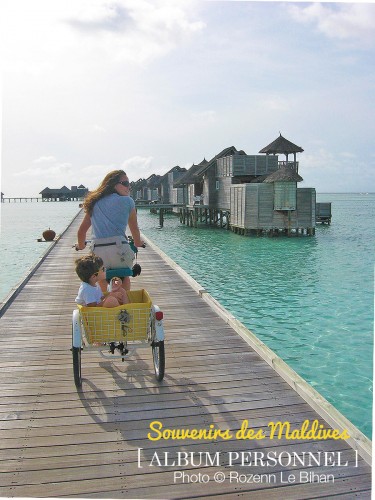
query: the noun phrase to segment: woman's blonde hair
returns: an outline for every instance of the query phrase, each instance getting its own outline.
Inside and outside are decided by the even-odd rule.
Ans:
[[[115,185],[119,182],[120,178],[127,174],[122,170],[115,170],[108,173],[103,180],[97,189],[89,193],[86,197],[83,203],[84,210],[91,216],[95,203],[100,199],[106,196],[115,192]]]

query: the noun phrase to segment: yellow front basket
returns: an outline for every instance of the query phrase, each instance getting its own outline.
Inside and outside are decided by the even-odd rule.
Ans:
[[[146,290],[141,290],[127,291],[131,303],[112,308],[98,307],[87,307],[78,305],[85,334],[88,344],[118,341],[146,341],[148,336],[148,331],[150,327],[150,314],[152,302]]]

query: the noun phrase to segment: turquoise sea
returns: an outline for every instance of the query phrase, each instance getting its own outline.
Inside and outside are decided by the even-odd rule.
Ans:
[[[157,229],[158,216],[153,216],[143,210],[138,212],[142,231],[207,290],[215,298],[283,359],[371,439],[372,424],[372,394],[374,315],[375,194],[319,194],[316,201],[332,201],[332,225],[317,225],[315,237],[244,237],[222,229],[193,228],[180,225],[178,219],[171,215],[166,219],[163,229]]]
[[[1,275],[0,286],[0,301],[1,303],[14,287],[27,275],[29,271],[51,244],[46,242],[38,243],[37,239],[42,237],[43,231],[50,228],[58,234],[62,233],[79,210],[79,202],[42,202],[5,202],[0,204],[1,216],[0,235],[0,271]]]
[[[317,225],[315,237],[244,237],[225,230],[203,226],[196,229],[180,225],[178,217],[167,215],[163,229],[158,229],[158,216],[150,214],[148,210],[139,210],[138,217],[141,230],[195,279],[214,297],[281,357],[363,432],[371,439],[372,419],[372,395],[374,312],[375,194],[318,194],[318,201],[331,201],[333,217],[331,226]],[[35,242],[45,228],[50,227],[60,233],[78,211],[78,202],[59,203],[18,203],[2,204],[0,244],[2,273],[0,295],[3,299],[46,249],[47,243]],[[139,261],[143,258],[140,250]]]

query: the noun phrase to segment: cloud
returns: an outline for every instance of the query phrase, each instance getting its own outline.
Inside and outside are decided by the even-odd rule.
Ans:
[[[299,172],[305,181],[299,187],[309,186],[315,187],[318,192],[350,192],[350,190],[359,191],[374,191],[373,172],[372,174],[373,166],[369,162],[361,161],[356,154],[348,151],[343,151],[337,154],[328,151],[325,147],[315,149],[317,150],[310,154],[304,152],[300,159],[300,168]]]
[[[79,172],[83,173],[85,178],[90,178],[90,183],[95,184],[95,183],[99,184],[108,172],[112,170],[116,170],[120,168],[124,170],[133,181],[137,177],[147,177],[153,173],[157,173],[153,167],[153,156],[145,157],[136,155],[123,161],[120,165],[116,163],[100,164],[93,164],[87,165],[81,168]]]
[[[345,4],[323,5],[320,3],[313,3],[307,6],[291,5],[286,6],[295,21],[306,24],[315,24],[318,30],[329,38],[352,41],[359,43],[366,47],[375,43],[375,33],[374,29],[375,21],[375,10],[371,4],[359,4],[355,3]]]
[[[213,110],[205,110],[207,111],[196,112],[192,112],[191,115],[192,118],[201,122],[206,123],[211,123],[215,121],[217,116],[215,111]]]
[[[350,159],[354,159],[358,156],[355,154],[350,152],[344,151],[345,152],[341,152],[340,154],[343,158]]]
[[[108,31],[109,32],[121,32],[125,30],[133,24],[133,20],[128,11],[125,7],[118,3],[104,4],[93,4],[91,9],[82,9],[76,18],[68,19],[66,22],[79,31],[88,32]]]
[[[291,104],[285,99],[279,96],[275,95],[271,95],[262,99],[260,103],[262,107],[267,109],[271,111],[287,111],[291,108]]]
[[[135,178],[143,177],[147,177],[151,174],[152,166],[153,156],[145,157],[139,156],[135,156],[128,159],[123,162],[122,167],[125,170],[129,177]]]
[[[92,127],[93,131],[95,132],[102,133],[106,132],[106,130],[103,126],[96,124],[95,123]]]
[[[53,156],[42,156],[38,158],[34,160],[33,159],[33,163],[40,163],[51,162],[55,162],[56,160],[57,159]]]
[[[13,173],[13,177],[41,177],[45,181],[53,181],[57,180],[60,176],[64,176],[73,172],[72,164],[68,163],[60,163],[56,161],[51,165],[46,165],[47,161],[41,161],[40,166],[34,167],[30,167],[24,170],[17,172]]]
[[[142,63],[154,58],[162,56],[175,48],[182,42],[203,29],[206,25],[202,21],[192,19],[195,2],[190,0],[180,0],[178,5],[168,0],[123,0],[112,3],[100,2],[93,9],[90,1],[90,9],[81,8],[76,14],[65,21],[67,25],[84,35],[94,35],[100,45],[100,50],[104,50],[115,60],[125,60]]]

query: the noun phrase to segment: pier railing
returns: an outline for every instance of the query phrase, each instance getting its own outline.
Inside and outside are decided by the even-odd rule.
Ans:
[[[278,161],[278,168],[280,168],[286,166],[298,172],[299,162],[291,161]]]
[[[84,199],[82,198],[70,198],[68,199],[58,198],[26,197],[2,197],[1,200],[2,203],[9,202],[34,202],[32,201],[41,202],[54,202],[77,201],[81,201]]]

